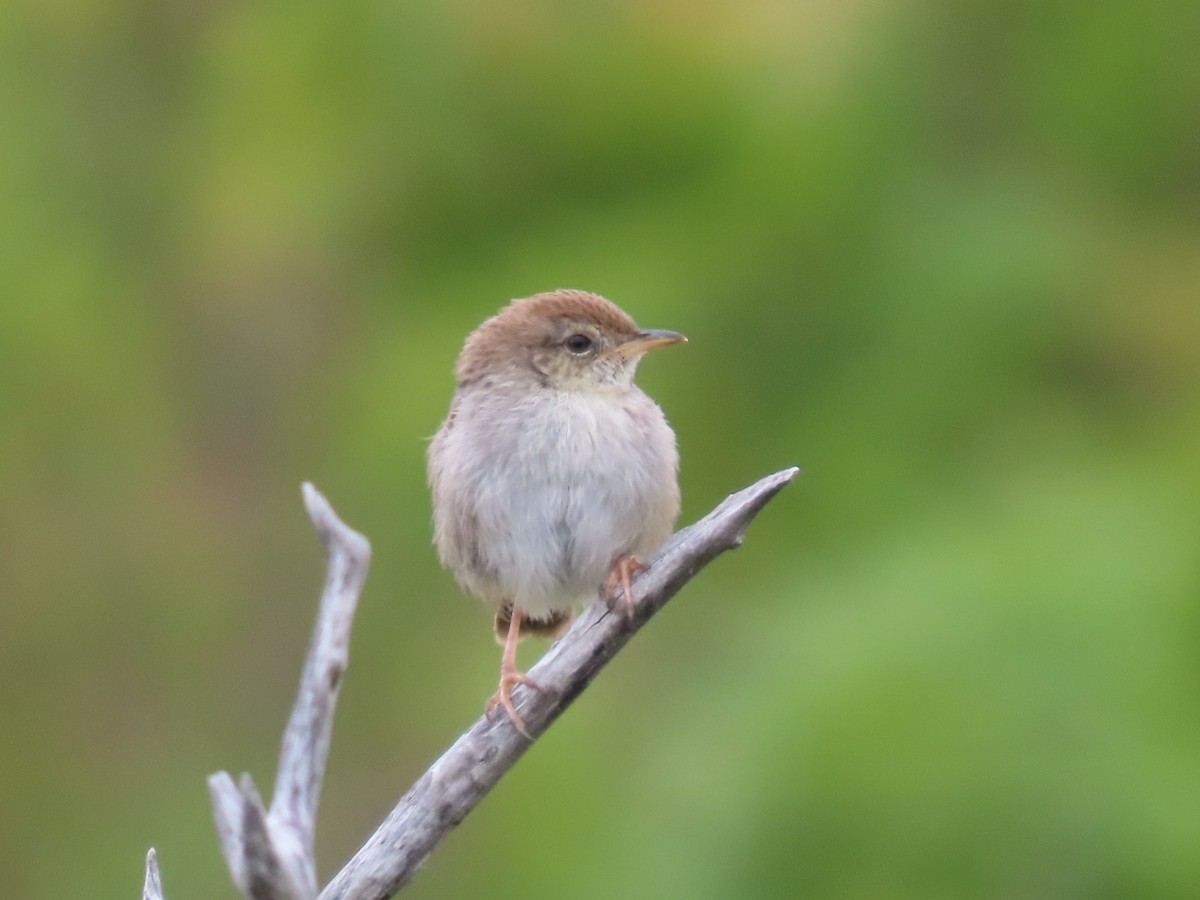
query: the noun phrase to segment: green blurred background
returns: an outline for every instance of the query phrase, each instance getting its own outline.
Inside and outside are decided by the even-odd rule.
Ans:
[[[692,342],[644,364],[641,378],[680,435],[685,523],[760,475],[796,463],[806,471],[762,514],[745,547],[698,576],[430,860],[407,897],[1093,898],[1200,897],[1200,4],[1181,2],[599,2],[207,2],[20,0],[0,12],[0,874],[5,897],[136,897],[146,847],[159,848],[168,900],[232,896],[211,826],[204,777],[217,769],[250,770],[267,790],[315,609],[325,561],[300,505],[299,482],[311,478],[376,548],[339,713],[318,832],[322,876],[329,877],[493,691],[499,656],[487,615],[436,566],[422,458],[452,392],[451,364],[467,332],[510,298],[564,285],[604,292],[646,325],[682,330]]]

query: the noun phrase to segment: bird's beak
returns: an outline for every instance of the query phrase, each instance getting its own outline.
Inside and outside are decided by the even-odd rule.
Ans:
[[[687,338],[683,335],[673,331],[657,329],[648,329],[639,332],[630,339],[619,346],[618,350],[625,353],[632,351],[637,352],[645,352],[660,347],[687,342]]]

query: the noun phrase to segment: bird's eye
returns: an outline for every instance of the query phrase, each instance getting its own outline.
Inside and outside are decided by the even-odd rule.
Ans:
[[[592,349],[593,341],[591,337],[586,334],[578,333],[572,335],[566,339],[565,345],[569,351],[575,354],[583,354]]]

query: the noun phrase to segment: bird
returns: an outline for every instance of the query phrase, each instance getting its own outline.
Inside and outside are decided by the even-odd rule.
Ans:
[[[448,414],[428,446],[427,473],[433,501],[434,542],[442,565],[453,573],[462,589],[495,609],[494,630],[503,647],[498,690],[485,704],[488,716],[499,705],[520,733],[529,736],[511,697],[516,684],[542,689],[517,667],[517,643],[526,634],[557,637],[567,629],[576,607],[602,595],[613,608],[619,595],[629,617],[636,607],[630,581],[672,533],[680,508],[677,440],[661,408],[634,381],[639,362],[652,349],[687,342],[682,333],[639,328],[629,315],[603,296],[582,290],[559,289],[512,301],[468,335],[455,365],[456,385]]]

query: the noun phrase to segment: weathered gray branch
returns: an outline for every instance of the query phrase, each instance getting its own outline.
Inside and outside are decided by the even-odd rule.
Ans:
[[[328,751],[338,689],[347,666],[350,629],[371,556],[367,540],[343,524],[323,497],[309,484],[303,485],[309,515],[328,548],[329,564],[317,622],[297,699],[285,733],[272,805],[265,809],[251,777],[244,773],[237,785],[225,771],[209,777],[209,785],[221,847],[234,880],[244,896],[256,900],[313,900],[318,897],[313,848],[317,804]],[[700,521],[676,534],[633,582],[637,602],[632,616],[610,611],[603,601],[594,602],[528,673],[542,689],[517,688],[514,698],[533,740],[547,729],[628,641],[681,587],[718,554],[741,545],[746,529],[766,503],[800,472],[792,467],[769,476],[731,496]],[[320,894],[320,900],[385,900],[406,884],[433,849],[484,797],[532,744],[503,714],[480,718],[407,792],[369,840]],[[163,900],[154,850],[148,854],[144,900]]]
[[[146,862],[146,871],[143,892],[143,900],[164,900],[156,852],[152,847],[148,852]]]
[[[266,811],[250,776],[243,773],[237,786],[225,771],[209,777],[209,787],[220,844],[234,881],[245,897],[257,900],[312,900],[317,897],[317,879],[313,849],[317,806],[330,742],[334,714],[339,688],[349,660],[349,639],[356,607],[370,562],[370,546],[366,539],[340,521],[325,498],[309,483],[302,486],[308,514],[328,550],[329,563],[318,616],[296,702],[284,735],[271,808]]]
[[[772,475],[731,496],[700,521],[676,534],[633,584],[638,602],[633,616],[627,619],[622,609],[611,613],[603,601],[594,602],[528,673],[541,688],[540,692],[519,687],[514,697],[529,732],[535,739],[563,712],[628,641],[698,571],[721,552],[739,546],[750,523],[767,502],[799,473],[792,467]],[[437,844],[471,811],[531,745],[502,713],[481,718],[441,756],[401,799],[376,832],[321,893],[320,900],[380,900],[391,896],[408,882]]]

